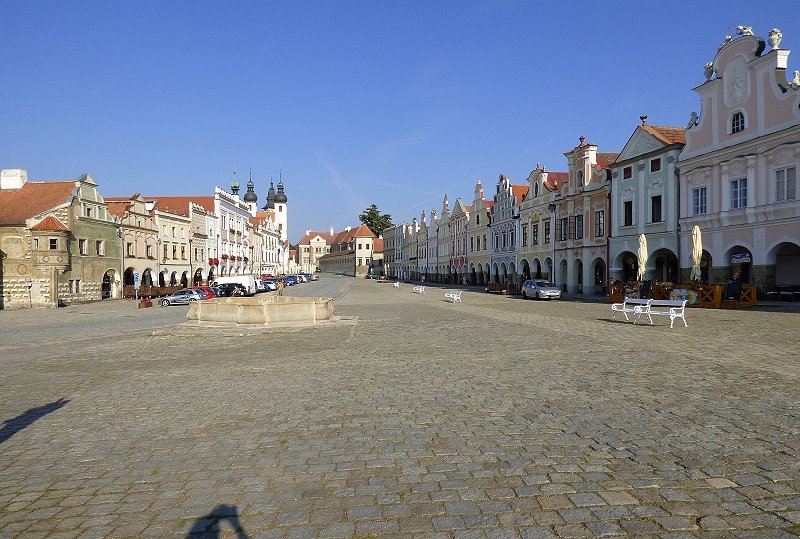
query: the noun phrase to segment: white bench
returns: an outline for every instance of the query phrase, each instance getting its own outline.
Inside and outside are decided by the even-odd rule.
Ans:
[[[652,326],[653,324],[652,315],[663,316],[669,316],[670,320],[670,328],[673,328],[673,323],[676,318],[680,318],[684,323],[685,327],[689,328],[685,318],[685,309],[687,300],[662,300],[650,299],[645,306],[635,306],[634,317],[636,321],[643,315],[647,316]]]
[[[414,292],[412,293],[424,294],[425,292],[425,287],[423,286],[414,286],[412,291]]]
[[[622,303],[615,303],[610,306],[613,314],[614,320],[616,320],[616,313],[620,312],[624,314],[626,320],[630,320],[627,313],[635,314],[637,306],[639,308],[646,306],[650,300],[647,299],[625,297]],[[634,316],[634,323],[638,323],[638,317]]]
[[[459,291],[445,292],[445,300],[454,303],[458,302],[462,302],[461,298],[462,290],[457,290]]]

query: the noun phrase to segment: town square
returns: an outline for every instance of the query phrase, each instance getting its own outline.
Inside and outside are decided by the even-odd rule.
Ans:
[[[800,78],[798,8],[792,0],[776,0],[764,6],[736,0],[649,5],[629,0],[563,5],[524,1],[284,2],[59,3],[43,0],[4,9],[4,81],[0,91],[0,252],[0,538],[340,538],[501,539],[628,537],[662,539],[800,537],[800,196]]]
[[[776,303],[752,309],[688,309],[687,324],[614,322],[608,302],[566,299],[537,302],[466,287],[461,304],[444,301],[448,287],[428,286],[425,294],[415,294],[407,282],[395,287],[374,280],[329,276],[286,291],[333,297],[339,323],[301,328],[200,328],[187,324],[185,306],[138,309],[135,301],[97,302],[63,308],[0,312],[3,385],[0,404],[0,537],[599,537],[792,537],[800,531],[800,396],[798,392],[797,303]]]

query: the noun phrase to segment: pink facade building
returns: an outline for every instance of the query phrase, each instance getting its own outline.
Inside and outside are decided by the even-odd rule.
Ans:
[[[737,277],[746,283],[755,283],[764,293],[782,286],[800,285],[800,204],[796,191],[797,170],[800,165],[800,72],[794,71],[793,80],[787,80],[786,74],[789,51],[780,49],[780,31],[774,29],[767,39],[755,36],[748,27],[739,27],[739,35],[734,40],[729,36],[720,45],[712,61],[706,64],[704,83],[694,89],[701,98],[700,114],[692,113],[685,135],[686,144],[679,158],[679,240],[681,277],[687,280],[692,264],[692,230],[696,224],[702,232],[703,257],[701,265],[704,278],[712,282],[722,282]]]

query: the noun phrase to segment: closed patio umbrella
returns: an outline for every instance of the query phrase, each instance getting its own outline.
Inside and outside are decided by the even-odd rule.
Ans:
[[[641,233],[639,240],[639,247],[637,253],[638,263],[637,276],[637,280],[643,280],[644,275],[646,270],[646,265],[648,258],[648,252],[647,241],[645,235]]]
[[[690,276],[690,280],[696,281],[700,281],[702,276],[700,267],[703,249],[702,246],[702,235],[699,226],[695,225],[692,232],[693,245],[692,256],[692,267]]]

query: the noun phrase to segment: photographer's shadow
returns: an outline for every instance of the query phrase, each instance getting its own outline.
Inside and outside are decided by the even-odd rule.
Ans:
[[[222,524],[227,523],[236,533],[237,539],[249,539],[249,537],[243,529],[239,520],[238,509],[235,505],[220,504],[208,514],[198,518],[194,523],[186,536],[186,539],[217,539],[221,537],[220,528]]]

